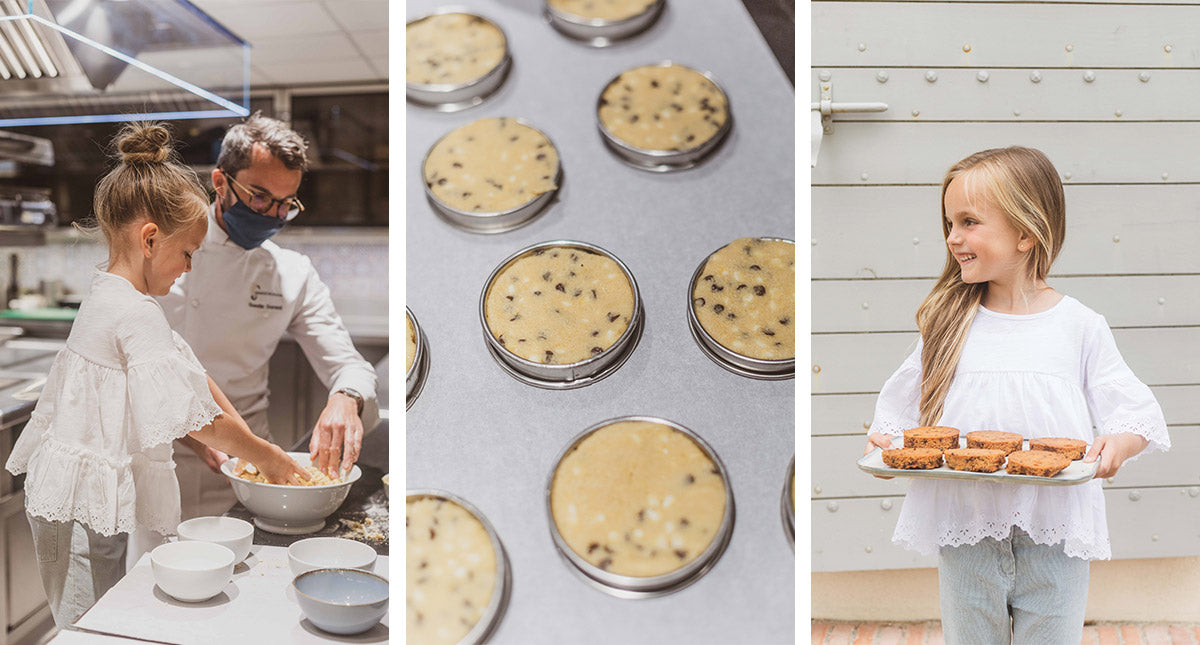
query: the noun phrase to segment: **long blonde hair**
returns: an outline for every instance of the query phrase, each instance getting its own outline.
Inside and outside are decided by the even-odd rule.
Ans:
[[[1061,181],[1055,168],[1044,154],[1034,149],[1014,146],[981,151],[967,157],[950,168],[942,182],[941,201],[943,235],[948,238],[950,229],[945,210],[945,196],[951,181],[960,177],[967,182],[967,195],[983,195],[1007,215],[1011,224],[1035,243],[1027,258],[1027,269],[1032,278],[1043,281],[1062,247],[1065,235],[1065,200]],[[987,290],[987,283],[968,284],[961,279],[961,267],[947,245],[945,266],[935,286],[918,309],[916,318],[923,342],[921,358],[922,376],[920,403],[920,425],[927,426],[936,425],[942,416],[946,395],[953,380],[967,335],[979,306]]]
[[[95,220],[109,242],[113,243],[115,233],[129,223],[145,217],[156,224],[166,237],[207,220],[208,197],[195,172],[181,163],[175,153],[169,130],[160,123],[131,123],[124,126],[112,141],[112,155],[119,163],[102,178],[95,189],[93,204]]]

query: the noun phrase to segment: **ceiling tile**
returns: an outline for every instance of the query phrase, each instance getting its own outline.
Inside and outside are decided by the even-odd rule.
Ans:
[[[362,54],[368,58],[386,58],[388,54],[388,41],[389,33],[387,29],[378,29],[380,30],[362,31],[355,31],[350,33],[350,36],[360,49]]]
[[[372,69],[363,58],[359,57],[350,59],[317,61],[309,61],[276,65],[269,68],[270,75],[274,78],[276,84],[289,85],[312,83],[353,82],[367,82],[386,81],[386,77]]]
[[[253,64],[267,66],[277,63],[290,63],[311,60],[339,59],[360,56],[360,51],[344,33],[336,33],[295,38],[276,38],[260,40],[252,45],[251,60]]]
[[[337,21],[349,31],[375,29],[388,24],[388,7],[389,3],[384,0],[324,0],[324,4]]]
[[[266,39],[288,37],[299,37],[340,32],[341,28],[322,3],[314,1],[296,2],[247,2],[234,5],[212,5],[208,7],[208,13],[230,30],[251,44]]]

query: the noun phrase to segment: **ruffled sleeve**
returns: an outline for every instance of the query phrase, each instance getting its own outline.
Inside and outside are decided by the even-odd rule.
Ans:
[[[130,324],[123,325],[118,341],[126,363],[128,413],[127,438],[133,452],[144,452],[157,445],[167,443],[206,426],[222,412],[212,397],[205,372],[186,343],[169,328],[159,306],[151,300],[139,304],[131,314]]]
[[[1089,330],[1085,345],[1084,384],[1088,406],[1098,434],[1132,433],[1144,437],[1149,443],[1145,452],[1164,451],[1170,449],[1170,440],[1162,410],[1150,389],[1136,377],[1126,364],[1119,352],[1112,333],[1103,318],[1099,317],[1097,323]]]
[[[869,432],[877,432],[892,435],[902,435],[905,430],[919,425],[919,409],[921,374],[920,358],[923,344],[919,339],[916,348],[885,383],[882,388],[876,403],[875,412]]]

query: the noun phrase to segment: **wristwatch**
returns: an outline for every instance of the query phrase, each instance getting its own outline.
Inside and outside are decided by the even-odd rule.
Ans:
[[[357,390],[350,388],[341,388],[334,392],[334,394],[343,394],[353,399],[357,405],[357,413],[361,418],[364,406],[364,400],[361,394]]]

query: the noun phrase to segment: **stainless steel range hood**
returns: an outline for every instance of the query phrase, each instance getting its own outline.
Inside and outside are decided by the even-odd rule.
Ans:
[[[0,127],[157,118],[240,116],[248,114],[249,49],[247,44],[186,0],[0,0]]]

